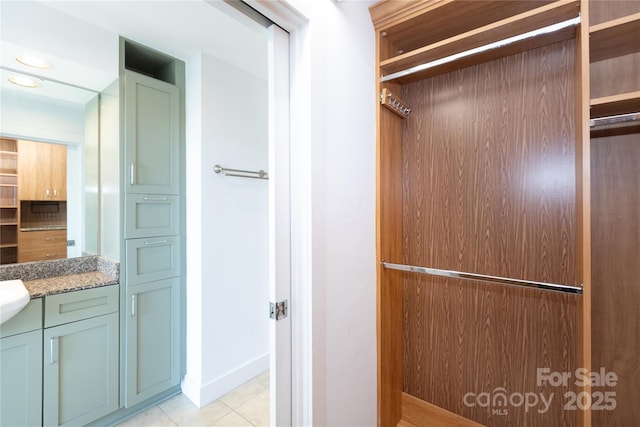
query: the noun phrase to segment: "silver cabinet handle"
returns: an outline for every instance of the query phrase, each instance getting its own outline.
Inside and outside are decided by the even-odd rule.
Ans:
[[[53,196],[55,197],[59,196],[58,195],[57,189],[53,189]]]
[[[136,315],[135,308],[136,310],[136,296],[137,295],[133,294],[131,296],[131,317],[135,317]]]
[[[50,197],[50,189],[46,189],[45,193],[45,197],[48,197],[46,198]]]
[[[57,343],[57,337],[51,337],[50,340],[50,364],[55,364],[54,355],[56,352],[54,349],[54,345],[56,341]]]
[[[58,255],[55,253],[51,253],[53,254],[46,254],[46,257],[49,258],[55,257]]]
[[[160,245],[169,243],[169,241],[167,240],[160,240],[162,241],[148,242],[144,242],[144,245],[149,246],[156,245]]]
[[[54,237],[49,237],[44,239],[46,241],[54,241],[58,239]]]
[[[143,197],[143,200],[146,201],[167,201],[167,198],[165,197]]]
[[[136,163],[132,162],[130,164],[130,183],[131,185],[135,185],[135,164]]]

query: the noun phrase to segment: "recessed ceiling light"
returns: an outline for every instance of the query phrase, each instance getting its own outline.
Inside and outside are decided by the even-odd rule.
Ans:
[[[13,84],[23,87],[30,88],[36,88],[40,86],[40,82],[33,78],[25,76],[17,75],[12,75],[7,80]]]
[[[20,63],[27,66],[40,69],[48,69],[52,68],[52,65],[40,58],[34,56],[26,55],[16,57],[16,60]]]

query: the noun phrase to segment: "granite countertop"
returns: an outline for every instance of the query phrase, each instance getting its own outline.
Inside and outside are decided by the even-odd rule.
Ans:
[[[62,276],[34,280],[24,281],[24,285],[27,289],[32,299],[45,296],[74,291],[111,285],[118,284],[118,278],[96,271],[92,272]]]
[[[85,257],[73,258],[6,265],[0,266],[0,280],[21,279],[28,291],[32,299],[49,295],[118,284],[119,280],[119,262],[100,256],[87,256]]]

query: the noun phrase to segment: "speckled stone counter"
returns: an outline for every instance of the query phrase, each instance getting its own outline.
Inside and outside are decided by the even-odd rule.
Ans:
[[[110,259],[98,256],[85,257],[15,264],[0,266],[0,280],[22,279],[32,298],[97,287],[113,285],[119,283],[119,263]]]

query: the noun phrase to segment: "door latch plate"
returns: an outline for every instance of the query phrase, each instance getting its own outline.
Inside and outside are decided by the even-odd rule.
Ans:
[[[270,302],[269,305],[270,319],[280,320],[287,317],[288,313],[288,300],[278,302],[274,303]]]

